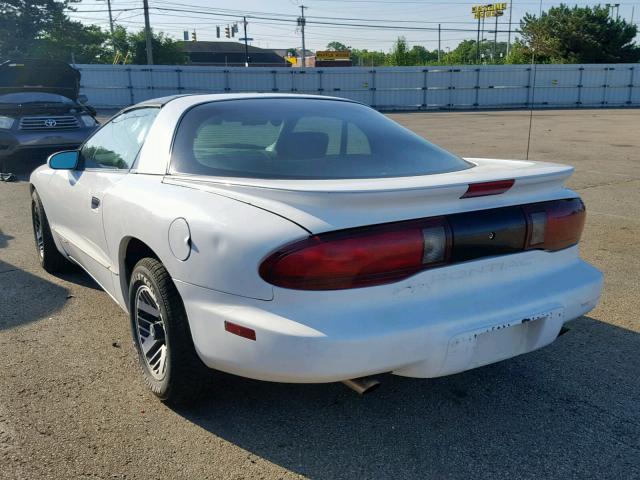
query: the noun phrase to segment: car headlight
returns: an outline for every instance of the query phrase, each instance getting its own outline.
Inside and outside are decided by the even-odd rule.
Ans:
[[[0,129],[10,129],[14,123],[14,119],[10,117],[2,116],[0,116]]]
[[[82,121],[86,127],[92,127],[97,125],[96,121],[92,116],[88,115],[81,115],[80,117]]]

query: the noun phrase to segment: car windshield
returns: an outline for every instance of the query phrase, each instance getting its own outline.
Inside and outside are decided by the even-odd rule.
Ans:
[[[0,103],[11,104],[40,103],[52,103],[75,104],[72,100],[64,96],[50,93],[40,92],[17,92],[15,93],[11,93],[0,95]]]
[[[171,172],[212,176],[282,179],[342,179],[416,176],[450,172],[470,168],[472,164],[436,146],[369,107],[351,102],[323,99],[287,98],[263,98],[212,102],[199,105],[189,110],[179,124],[172,151]]]

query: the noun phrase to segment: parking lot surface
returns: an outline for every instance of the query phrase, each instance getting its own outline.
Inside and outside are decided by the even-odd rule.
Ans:
[[[228,376],[212,379],[206,399],[193,407],[177,410],[164,406],[147,393],[137,369],[126,315],[81,271],[52,277],[39,268],[31,235],[28,183],[0,184],[0,479],[271,479],[307,477],[320,479],[529,478],[640,478],[640,153],[640,110],[583,110],[575,111],[542,111],[534,113],[530,158],[572,164],[577,170],[569,183],[586,201],[588,215],[581,250],[584,257],[606,273],[602,303],[590,314],[568,324],[570,331],[544,350],[447,378],[420,380],[385,375],[380,390],[361,398],[339,384],[313,385],[271,384]],[[525,157],[529,112],[506,112],[389,114],[394,119],[459,155],[516,159]]]

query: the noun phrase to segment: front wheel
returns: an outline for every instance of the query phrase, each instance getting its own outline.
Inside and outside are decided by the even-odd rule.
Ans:
[[[133,341],[138,355],[140,367],[146,384],[157,397],[168,403],[182,403],[196,398],[201,391],[205,376],[208,370],[201,361],[195,351],[183,303],[173,282],[163,265],[156,258],[144,258],[137,263],[132,272],[129,291],[129,307]]]

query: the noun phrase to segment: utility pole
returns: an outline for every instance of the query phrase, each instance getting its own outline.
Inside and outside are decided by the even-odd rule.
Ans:
[[[108,11],[109,19],[111,37],[113,42],[114,30],[114,24],[112,14],[111,0],[107,0]]]
[[[147,60],[147,65],[153,65],[152,38],[152,33],[150,25],[148,0],[143,0],[143,5],[145,25],[146,54]]]
[[[438,63],[440,63],[441,57],[441,25],[439,22],[438,27]]]
[[[476,54],[476,63],[479,64],[480,62],[480,15],[478,15],[478,20],[477,35]]]
[[[248,45],[247,26],[247,22],[246,17],[247,16],[243,17],[244,34],[245,54],[245,67],[249,67],[249,60]]]
[[[309,7],[302,5],[300,5],[301,11],[301,17],[298,18],[298,25],[301,27],[302,45],[301,62],[300,67],[305,67],[305,57],[306,53],[305,38],[305,25],[306,21],[304,15],[304,9]]]
[[[511,34],[512,14],[512,8],[513,0],[510,0],[509,11],[509,16],[508,33],[508,37],[506,53],[507,57],[509,55],[510,47]]]
[[[481,22],[482,26],[481,27],[481,33],[480,42],[484,42],[485,24],[485,18],[484,14],[483,14]],[[485,52],[481,53],[481,60],[483,57],[484,53]]]
[[[496,14],[495,21],[495,29],[494,36],[493,55],[493,60],[495,63],[495,59],[497,54],[497,45],[498,25],[498,20],[499,16],[497,15]]]

